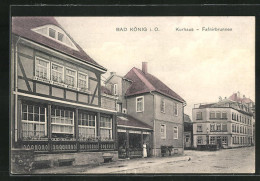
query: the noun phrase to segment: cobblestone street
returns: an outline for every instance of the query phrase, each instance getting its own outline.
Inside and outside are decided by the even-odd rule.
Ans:
[[[56,173],[60,173],[67,174],[71,173],[76,174],[126,174],[159,173],[224,173],[254,173],[255,169],[255,147],[246,147],[244,148],[230,149],[215,151],[199,151],[189,150],[185,151],[183,156],[173,157],[164,157],[140,159],[124,160],[95,167],[61,167],[53,169],[36,170],[35,173],[50,173],[48,174]]]

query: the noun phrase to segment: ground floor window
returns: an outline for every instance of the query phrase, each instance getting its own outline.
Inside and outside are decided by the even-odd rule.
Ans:
[[[216,138],[214,137],[210,137],[210,144],[215,144],[215,142]]]
[[[96,115],[84,112],[80,112],[78,118],[78,123],[79,135],[79,139],[83,140],[93,138],[97,137],[96,136]]]
[[[198,146],[199,145],[203,143],[203,141],[202,136],[198,136],[197,141]]]
[[[48,136],[47,135],[47,127],[46,110],[46,106],[39,105],[30,103],[24,103],[21,105],[22,115],[21,121],[22,123],[22,138],[25,139],[37,139]]]
[[[68,110],[64,108],[60,107],[53,107],[51,110],[51,123],[52,133],[53,137],[64,137],[62,136],[68,137],[72,137],[74,134],[74,111]]]
[[[227,138],[228,137],[224,136],[222,138],[222,144],[227,144]]]
[[[102,140],[111,140],[112,138],[112,118],[108,116],[101,116],[100,121],[100,136]]]

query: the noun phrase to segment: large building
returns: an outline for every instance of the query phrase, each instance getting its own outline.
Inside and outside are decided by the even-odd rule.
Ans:
[[[58,165],[67,161],[76,164],[84,164],[92,162],[104,161],[102,155],[107,152],[115,159],[117,159],[116,136],[116,108],[115,110],[116,97],[102,93],[101,86],[101,74],[105,73],[106,69],[100,65],[85,53],[82,49],[53,17],[12,17],[11,56],[11,64],[10,62],[11,76],[10,88],[11,102],[10,118],[11,126],[11,146],[12,150],[23,149],[29,149],[34,151],[35,155],[35,162],[49,160],[53,164]]]
[[[147,148],[148,155],[159,156],[166,154],[179,154],[183,153],[183,146],[184,112],[185,100],[173,91],[156,77],[147,72],[147,63],[143,62],[142,66],[142,70],[134,67],[123,77],[119,76],[114,73],[113,72],[106,82],[106,87],[112,89],[113,94],[118,95],[117,110],[122,113],[118,118],[118,140],[125,140],[130,143],[125,144],[127,145],[131,144],[131,138],[128,133],[132,133],[132,140],[136,142],[135,146],[141,155],[142,145],[145,144]],[[118,146],[124,147],[124,142],[120,141]],[[131,126],[126,124],[131,122],[136,122]],[[122,130],[127,128],[132,130]],[[141,133],[141,136],[136,135]],[[126,134],[122,133],[126,132]]]
[[[253,115],[248,106],[240,102],[233,101],[225,98],[224,100],[220,99],[219,102],[210,104],[200,104],[194,105],[193,112],[192,111],[193,129],[194,147],[197,148],[202,146],[200,145],[217,145],[220,147],[225,148],[236,147],[249,146],[252,144],[253,134],[253,125],[252,118],[253,120]]]

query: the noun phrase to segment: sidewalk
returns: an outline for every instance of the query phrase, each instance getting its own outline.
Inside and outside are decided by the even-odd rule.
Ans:
[[[190,156],[180,155],[181,156],[163,157],[141,158],[137,159],[123,159],[125,160],[119,159],[117,162],[103,163],[99,165],[98,164],[94,165],[71,166],[61,167],[50,168],[44,169],[38,169],[33,171],[33,174],[111,174],[119,172],[122,173],[131,171],[131,173],[135,173],[136,168],[137,169],[159,165],[165,163],[171,163],[183,161],[188,161],[189,157]]]

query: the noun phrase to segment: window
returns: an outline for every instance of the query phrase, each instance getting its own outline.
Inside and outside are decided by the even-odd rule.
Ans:
[[[57,134],[55,135],[59,137],[62,134],[74,135],[74,112],[70,110],[67,110],[63,108],[61,108],[55,107],[57,108],[52,108],[51,113],[51,117],[52,133]]]
[[[83,73],[78,73],[78,87],[82,89],[87,90],[88,88],[88,75]]]
[[[174,139],[178,139],[178,127],[174,127],[173,132],[173,137]]]
[[[83,113],[79,113],[78,118],[78,123],[79,135],[79,139],[84,139],[82,140],[89,138],[95,138],[96,136],[96,115],[82,112]]]
[[[190,137],[191,136],[187,135],[185,137],[185,142],[189,142],[190,141]]]
[[[210,112],[210,119],[215,119],[215,112]]]
[[[64,34],[63,34],[59,32],[58,33],[58,40],[62,42],[64,42]]]
[[[143,96],[141,97],[137,97],[136,100],[136,112],[143,112],[144,110],[144,97]]]
[[[221,112],[216,112],[216,119],[221,119]]]
[[[198,145],[203,144],[203,141],[202,136],[198,136],[197,139],[197,143]]]
[[[118,93],[118,89],[117,91],[118,87],[117,84],[114,84],[114,89],[113,87],[114,93],[114,95],[117,95]]]
[[[35,64],[36,68],[35,66],[35,76],[43,79],[49,79],[49,66],[50,62],[38,57],[36,57]]]
[[[232,143],[235,144],[235,137],[232,137]]]
[[[236,119],[234,118],[235,116],[233,112],[232,113],[232,120]]]
[[[223,137],[222,138],[222,144],[227,144],[227,137],[225,136]]]
[[[71,69],[66,68],[66,84],[68,84],[70,86],[75,87],[76,85],[76,71],[75,71]]]
[[[50,28],[49,29],[49,36],[53,38],[56,38],[56,31],[54,29]]]
[[[22,104],[21,106],[22,114],[22,118],[21,122],[22,126],[22,138],[27,139],[36,139],[41,138],[47,136],[47,124],[46,107],[32,104]]]
[[[215,124],[210,124],[210,131],[215,131]]]
[[[242,133],[242,126],[240,126],[240,133]]]
[[[239,115],[237,113],[237,117],[236,115],[237,118],[236,121],[239,121]]]
[[[222,124],[222,130],[223,132],[227,132],[227,124]]]
[[[122,112],[122,104],[121,103],[117,103],[116,106],[117,113],[118,112]]]
[[[160,129],[161,139],[165,139],[166,137],[166,125],[165,124],[161,124]]]
[[[52,25],[48,24],[40,27],[34,28],[31,30],[33,31],[51,39],[69,47],[73,49],[78,51],[77,47],[75,46],[73,42],[66,34],[62,29],[54,25]]]
[[[174,115],[177,116],[178,116],[178,104],[176,103],[174,103]]]
[[[222,112],[222,119],[227,119],[227,112]]]
[[[63,67],[53,63],[52,62],[51,75],[53,81],[56,82],[62,83],[63,81]]]
[[[236,132],[236,127],[233,123],[232,126],[232,132]]]
[[[235,126],[238,128],[236,129],[238,134],[239,132],[239,125]]]
[[[197,112],[196,115],[196,120],[202,120],[202,112]]]
[[[216,129],[216,131],[221,131],[221,124],[217,124]]]
[[[161,112],[164,113],[165,113],[165,101],[162,97],[161,102],[161,106],[160,104]]]
[[[111,140],[112,138],[112,118],[108,116],[101,116],[100,119],[100,135],[102,140]]]
[[[215,144],[215,142],[216,138],[214,137],[210,137],[210,144]]]
[[[199,124],[197,126],[197,132],[202,132],[202,126],[203,125]]]

